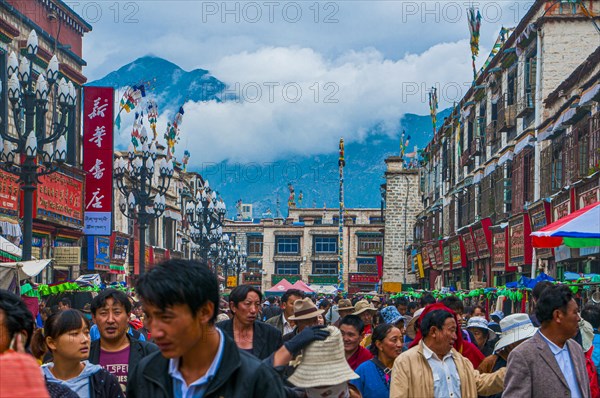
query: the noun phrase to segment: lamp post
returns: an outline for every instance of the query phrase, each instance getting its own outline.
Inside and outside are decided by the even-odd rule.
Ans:
[[[66,159],[66,142],[65,133],[74,127],[70,122],[74,113],[77,95],[73,84],[59,77],[59,64],[56,54],[52,56],[45,71],[34,70],[33,64],[38,62],[38,37],[34,29],[28,37],[25,55],[19,60],[13,51],[9,54],[7,65],[7,93],[12,111],[16,134],[10,134],[6,125],[0,127],[0,145],[2,149],[0,156],[0,168],[18,177],[19,184],[24,193],[23,236],[22,261],[31,260],[33,211],[33,194],[40,182],[39,177],[56,172]],[[50,108],[52,112],[51,123],[49,129],[46,122],[46,115]],[[2,88],[2,81],[0,81],[0,93]],[[36,73],[37,79],[33,78]]]
[[[203,186],[196,194],[196,198],[187,203],[185,209],[186,216],[191,228],[190,236],[194,242],[200,246],[201,258],[208,262],[209,252],[211,245],[220,241],[222,236],[222,226],[226,212],[226,207],[222,198],[217,198],[216,192],[211,189],[208,181],[205,181]]]
[[[162,157],[158,163],[158,170],[154,169],[157,158],[157,150],[155,141],[148,145],[148,135],[146,129],[142,127],[140,137],[141,150],[137,150],[132,142],[128,150],[128,159],[118,157],[115,163],[114,177],[118,188],[122,195],[118,206],[124,216],[137,221],[139,233],[139,272],[141,276],[145,271],[145,233],[151,221],[161,216],[164,212],[166,204],[164,195],[168,190],[173,173],[173,162]],[[158,171],[158,178],[154,177]]]

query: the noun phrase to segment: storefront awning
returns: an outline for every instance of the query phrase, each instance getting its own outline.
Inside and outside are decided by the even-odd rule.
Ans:
[[[17,268],[19,271],[19,275],[20,279],[26,279],[30,277],[35,277],[53,260],[49,259],[44,259],[42,260],[36,260],[13,262],[6,262],[0,263],[0,267],[11,268]]]
[[[531,234],[533,238],[533,246],[540,248],[552,248],[557,247],[563,244],[568,247],[573,248],[593,247],[600,246],[600,214],[600,202],[596,202],[564,217]]]
[[[486,177],[492,173],[496,168],[496,163],[494,160],[494,162],[485,167],[484,176]]]
[[[600,83],[596,83],[596,84],[583,93],[582,93],[581,97],[579,101],[579,106],[584,106],[593,101],[595,97],[599,95],[600,93]]]
[[[528,135],[525,139],[523,139],[516,144],[514,150],[514,155],[516,155],[523,151],[523,150],[529,146],[534,146],[535,139],[532,135]]]
[[[501,155],[498,161],[497,166],[501,166],[508,161],[513,159],[513,151],[509,150],[507,151]]]
[[[22,254],[22,250],[4,237],[0,236],[0,261],[17,261],[21,260]]]

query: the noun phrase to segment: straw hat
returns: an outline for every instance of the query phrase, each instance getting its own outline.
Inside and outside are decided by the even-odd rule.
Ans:
[[[488,326],[488,321],[482,316],[478,316],[474,317],[471,317],[468,321],[466,329],[475,328],[482,329],[488,331],[489,335],[493,338],[496,334],[495,331]]]
[[[297,300],[294,303],[294,315],[290,316],[288,319],[293,321],[298,320],[302,320],[315,318],[319,315],[323,314],[325,310],[319,310],[315,305],[310,298],[306,298]]]
[[[374,311],[378,310],[370,303],[366,300],[360,300],[355,304],[354,308],[355,312],[351,315],[358,315],[368,310]]]
[[[370,300],[373,302],[375,302],[380,303],[381,301],[381,300],[379,296],[375,296]]]
[[[420,317],[424,310],[424,308],[422,308],[414,312],[413,316],[408,323],[406,327],[406,335],[410,338],[414,340],[416,336],[416,322]]]
[[[537,329],[532,323],[528,315],[523,313],[518,313],[516,314],[508,315],[500,321],[500,325],[502,332],[498,341],[495,346],[494,352],[496,352],[515,342],[530,338],[536,333]]]
[[[298,387],[303,388],[333,386],[359,377],[350,367],[345,357],[343,342],[340,330],[334,327],[330,326],[325,328],[331,334],[323,341],[315,341],[305,348],[300,358],[300,362],[293,374],[287,379],[290,383]]]
[[[340,299],[338,303],[338,311],[350,310],[354,310],[354,306],[352,306],[351,301],[348,299]]]

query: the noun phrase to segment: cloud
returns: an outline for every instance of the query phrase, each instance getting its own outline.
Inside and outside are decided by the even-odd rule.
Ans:
[[[428,114],[427,92],[431,86],[437,86],[440,93],[440,110],[461,98],[471,82],[470,56],[468,41],[438,44],[421,54],[407,54],[398,61],[387,60],[378,50],[352,51],[334,59],[329,59],[309,48],[287,47],[270,47],[225,57],[210,68],[213,74],[229,85],[228,93],[241,99],[222,103],[216,102],[186,103],[179,148],[189,148],[193,155],[190,162],[193,167],[206,162],[233,161],[268,161],[288,156],[329,152],[337,148],[337,142],[342,135],[348,142],[363,140],[375,125],[384,133],[396,134],[401,116],[406,113]]]

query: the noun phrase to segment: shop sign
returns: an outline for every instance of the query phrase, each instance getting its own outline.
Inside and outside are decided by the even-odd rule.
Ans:
[[[454,268],[460,267],[462,264],[462,260],[460,246],[460,238],[457,238],[450,243],[451,250],[452,262]]]
[[[110,271],[110,238],[101,236],[87,236],[88,250],[88,270]]]
[[[553,215],[554,217],[554,221],[556,221],[570,214],[570,200],[568,199],[554,206],[554,211]]]
[[[371,283],[375,284],[379,282],[379,278],[377,274],[352,273],[350,273],[349,276],[349,283],[355,284],[366,283]]]
[[[276,274],[272,274],[271,278],[271,282],[273,286],[280,282],[281,280],[285,279],[292,284],[299,280],[303,280],[301,275],[296,275]]]
[[[0,213],[18,217],[19,193],[20,187],[17,181],[17,177],[0,169]]]
[[[242,283],[245,284],[259,285],[262,284],[262,275],[259,273],[243,273],[242,276]]]
[[[393,293],[398,293],[402,291],[402,283],[400,282],[383,282],[383,290],[384,292]]]
[[[550,214],[549,207],[549,203],[544,202],[537,206],[536,206],[529,211],[530,222],[532,231],[537,231],[544,227],[548,224]],[[536,248],[538,258],[547,258],[552,256],[552,249],[544,248]]]
[[[443,266],[444,263],[441,249],[442,247],[442,243],[441,242],[437,242],[431,245],[434,253],[435,260],[438,266]]]
[[[112,237],[112,252],[111,261],[116,264],[124,264],[127,259],[129,244],[129,237],[120,235],[113,233]]]
[[[53,248],[53,258],[57,266],[78,266],[81,262],[81,247],[62,246],[58,246]]]
[[[338,281],[338,276],[336,275],[309,275],[308,278],[308,283],[310,284],[327,285],[336,285],[337,287]]]
[[[450,246],[448,242],[444,242],[443,247],[443,263],[444,267],[450,267],[452,266],[451,259],[451,250]]]
[[[61,172],[56,172],[39,178],[40,182],[37,188],[36,208],[36,218],[39,219],[79,228],[83,226],[83,211],[82,194],[84,184],[82,180],[72,176],[67,175]]]
[[[510,262],[512,267],[520,266],[524,264],[525,256],[525,247],[524,242],[525,238],[524,233],[524,226],[522,222],[512,225],[511,224],[509,228],[510,240]]]
[[[235,276],[228,276],[227,279],[227,288],[235,288],[237,285],[237,277]]]
[[[465,251],[467,256],[469,260],[474,260],[477,258],[475,244],[473,240],[472,234],[469,232],[466,233],[461,236],[465,247]]]
[[[506,265],[506,230],[501,230],[503,231],[493,233],[493,262],[496,267],[501,267],[504,269]]]
[[[489,257],[489,254],[490,255],[486,237],[483,227],[474,230],[474,234],[476,246],[478,253],[479,257],[482,258]]]
[[[113,113],[114,89],[110,87],[97,87],[85,86],[84,91],[83,128],[83,168],[86,173],[85,216],[84,234],[89,235],[112,235],[112,219],[111,214],[113,206],[113,153],[114,149],[113,140]]]
[[[421,248],[421,253],[423,261],[424,267],[425,268],[427,268],[431,266],[431,262],[429,256],[428,250],[427,248],[428,246]]]
[[[597,202],[600,198],[600,187],[596,185],[596,187],[589,190],[580,194],[579,197],[579,208],[583,208],[587,206]]]

